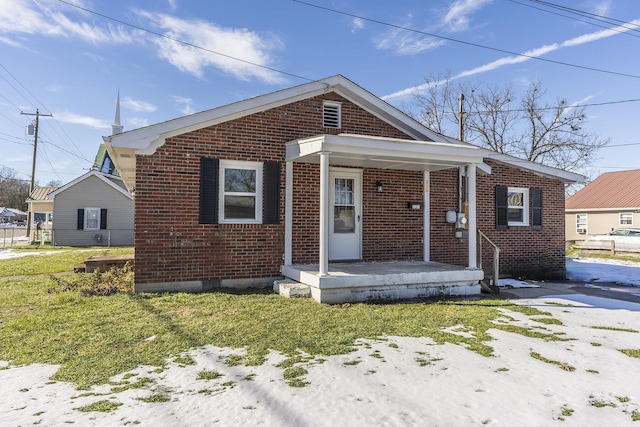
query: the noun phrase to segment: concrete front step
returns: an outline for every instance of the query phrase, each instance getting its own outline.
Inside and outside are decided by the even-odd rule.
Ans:
[[[279,280],[274,282],[274,291],[280,295],[289,298],[311,298],[311,290],[310,286],[291,280]]]

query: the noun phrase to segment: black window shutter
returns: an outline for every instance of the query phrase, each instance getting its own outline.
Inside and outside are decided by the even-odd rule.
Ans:
[[[215,158],[200,158],[200,193],[199,224],[216,224],[218,221],[218,186],[219,160]]]
[[[274,161],[266,161],[264,164],[264,199],[263,208],[264,212],[263,219],[264,224],[280,224],[280,162]]]
[[[543,217],[542,212],[542,189],[537,188],[530,189],[531,198],[532,220],[532,228],[535,230],[541,230],[542,228]]]
[[[106,208],[102,208],[100,211],[100,229],[103,230],[107,229],[107,210]]]
[[[508,229],[508,204],[507,200],[508,194],[508,188],[501,186],[495,186],[496,218],[496,230],[504,230]]]
[[[83,208],[79,208],[78,210],[77,208],[77,229],[80,230],[84,229],[84,210]]]

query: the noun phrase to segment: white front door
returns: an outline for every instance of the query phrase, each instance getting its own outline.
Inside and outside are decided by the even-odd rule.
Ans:
[[[362,179],[362,170],[330,168],[330,215],[329,246],[329,260],[358,260],[362,258],[361,249]]]

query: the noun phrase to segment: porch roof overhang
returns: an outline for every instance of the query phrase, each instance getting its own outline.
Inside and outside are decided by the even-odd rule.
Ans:
[[[485,150],[473,146],[439,142],[410,140],[370,136],[350,134],[323,134],[317,136],[289,141],[286,145],[286,161],[309,163],[320,163],[320,153],[329,153],[330,164],[336,166],[343,166],[399,170],[422,171],[432,171],[453,168],[470,164],[475,164],[480,172],[491,174],[491,167],[483,163]]]

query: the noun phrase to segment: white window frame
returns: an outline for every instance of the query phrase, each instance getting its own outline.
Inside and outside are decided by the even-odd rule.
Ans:
[[[580,214],[576,214],[576,233],[578,234],[588,234],[588,214],[584,213],[578,213]],[[583,233],[578,232],[582,229],[586,231]],[[583,224],[580,222],[581,218],[583,218],[584,219]]]
[[[509,216],[509,209],[523,209],[523,221],[512,221],[508,220],[508,226],[529,226],[530,207],[529,206],[529,188],[508,187],[507,192],[507,219]],[[509,204],[509,193],[515,193],[523,193],[523,206],[513,206]]]
[[[341,110],[342,105],[340,102],[328,101],[323,101],[323,118],[322,116],[323,123],[323,127],[327,128],[338,129],[342,128],[342,108]],[[327,107],[336,108],[337,112],[337,126],[327,126],[327,122],[325,114],[325,108]]]
[[[101,210],[100,208],[92,207],[85,207],[84,210],[84,220],[83,229],[86,230],[91,231],[100,230],[101,216]],[[89,224],[89,213],[92,211],[97,211],[97,222],[96,227],[90,227]]]
[[[262,224],[263,173],[263,162],[220,160],[219,175],[219,194],[218,213],[219,223],[224,224]],[[254,170],[256,173],[256,193],[248,193],[225,192],[225,169],[237,169]],[[225,218],[225,196],[253,196],[255,197],[255,217],[246,219],[230,218]]]
[[[633,224],[633,212],[620,212],[619,215],[619,225],[622,226],[632,226]],[[625,216],[629,216],[628,220],[630,221],[628,222],[623,222],[623,215]]]

